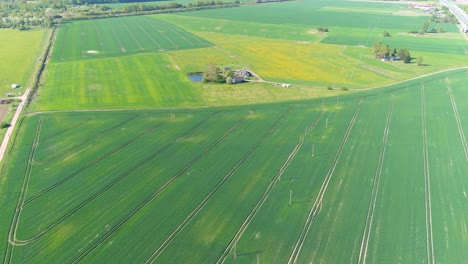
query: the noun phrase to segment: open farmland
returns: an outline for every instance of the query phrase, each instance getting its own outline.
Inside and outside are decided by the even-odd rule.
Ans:
[[[40,89],[34,105],[39,110],[107,109],[204,106],[217,106],[237,104],[263,103],[321,97],[342,94],[343,90],[376,87],[455,67],[466,66],[466,42],[460,34],[453,33],[453,25],[442,25],[449,33],[429,34],[422,37],[411,36],[406,32],[420,27],[428,17],[421,13],[402,15],[400,11],[407,11],[407,5],[350,1],[294,1],[264,5],[256,5],[218,10],[207,10],[171,14],[78,21],[61,24],[46,74],[44,87]],[[235,69],[246,67],[258,74],[267,82],[263,83],[252,83],[235,86],[192,83],[186,78],[186,73],[205,71],[210,64]],[[417,67],[415,63],[383,62],[373,58],[371,45],[374,41],[379,39],[395,48],[410,47],[412,57],[424,57],[424,67]],[[292,87],[284,90],[269,83],[291,83]],[[382,33],[385,29],[391,31],[392,37],[382,39]],[[317,27],[329,27],[330,33],[317,32]]]
[[[6,93],[12,92],[11,85],[15,83],[23,86],[15,92],[24,92],[24,88],[29,84],[36,62],[42,55],[41,50],[47,37],[47,31],[43,30],[20,31],[9,29],[1,29],[0,34],[0,97],[4,97]]]
[[[188,49],[211,46],[212,44],[205,40],[179,28],[158,19],[146,16],[141,16],[137,17],[128,17],[113,19],[90,20],[63,24],[56,41],[52,57],[52,61],[58,62],[74,60],[93,59],[111,56],[126,55],[130,54],[182,49]]]
[[[0,205],[5,213],[0,216],[1,236],[1,255],[4,263],[30,262],[39,263],[100,263],[104,262],[189,263],[269,263],[342,262],[377,263],[397,262],[412,263],[462,263],[467,257],[467,195],[468,147],[465,136],[468,126],[467,110],[466,69],[443,73],[381,89],[332,98],[296,102],[221,108],[98,112],[42,113],[25,116],[18,131],[9,159],[5,165],[0,192]]]

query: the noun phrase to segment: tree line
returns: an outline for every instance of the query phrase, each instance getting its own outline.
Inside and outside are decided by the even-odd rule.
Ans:
[[[0,2],[0,28],[16,28],[20,30],[25,30],[34,27],[51,27],[63,20],[88,19],[131,15],[140,14],[152,14],[172,12],[181,12],[205,9],[224,8],[237,7],[241,5],[240,0],[197,0],[193,2],[180,3],[174,2],[168,2],[163,0],[155,1],[161,3],[141,3],[150,0],[43,0],[29,1],[23,0],[17,1],[13,0],[8,2]],[[106,3],[131,3],[120,8],[112,8],[106,5]],[[254,0],[246,4],[254,4],[263,2],[290,1],[292,0],[266,0],[262,1]]]

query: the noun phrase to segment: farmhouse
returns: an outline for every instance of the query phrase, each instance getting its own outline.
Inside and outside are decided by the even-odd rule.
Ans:
[[[236,77],[232,77],[231,82],[233,84],[245,82],[245,78],[240,76],[234,76]]]
[[[291,84],[282,84],[283,89],[284,88],[287,88],[291,86]]]
[[[13,89],[19,88],[21,86],[18,84],[12,84],[11,87]]]

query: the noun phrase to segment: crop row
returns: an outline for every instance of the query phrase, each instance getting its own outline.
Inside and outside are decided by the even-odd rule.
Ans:
[[[110,20],[106,19],[87,21],[76,21],[72,23],[63,24],[59,31],[55,45],[52,58],[54,62],[58,62],[126,55],[144,52],[155,52],[169,50],[187,49],[212,46],[211,43],[201,38],[164,21],[152,17],[142,16],[137,17],[128,17]],[[67,44],[73,42],[71,46]]]

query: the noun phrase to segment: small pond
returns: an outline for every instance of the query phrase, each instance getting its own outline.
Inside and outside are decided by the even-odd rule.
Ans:
[[[201,72],[195,72],[193,73],[188,73],[187,75],[190,80],[194,82],[201,82],[203,79],[203,73]]]

